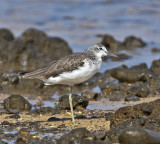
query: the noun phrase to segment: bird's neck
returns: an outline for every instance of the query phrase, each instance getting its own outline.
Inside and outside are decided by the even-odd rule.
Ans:
[[[102,61],[102,60],[101,56],[98,55],[91,51],[88,51],[87,53],[90,59],[92,59],[92,61]]]

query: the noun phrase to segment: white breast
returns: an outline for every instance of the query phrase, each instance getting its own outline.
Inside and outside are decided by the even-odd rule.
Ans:
[[[102,61],[101,57],[99,60],[94,63],[90,60],[84,60],[84,64],[83,67],[79,67],[78,69],[74,70],[71,72],[65,72],[56,77],[51,77],[46,81],[45,82],[46,85],[59,84],[73,85],[76,84],[81,83],[87,80],[93,76],[99,69],[101,65]]]

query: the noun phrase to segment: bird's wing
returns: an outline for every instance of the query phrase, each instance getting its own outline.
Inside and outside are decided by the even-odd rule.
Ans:
[[[46,79],[50,77],[55,77],[64,72],[70,72],[81,66],[83,66],[84,62],[84,60],[86,57],[87,56],[86,53],[77,53],[69,56],[65,56],[67,57],[62,58],[56,62],[52,64],[53,63],[51,63],[49,68],[45,74],[44,76]]]
[[[75,53],[77,54],[70,55],[62,58],[57,61],[54,61],[48,65],[41,69],[39,69],[35,71],[27,73],[22,76],[22,78],[29,79],[39,79],[43,80],[48,78],[52,76],[53,77],[55,77],[64,72],[68,71],[68,72],[72,71],[78,67],[82,66],[84,63],[83,61],[86,56],[86,53]]]

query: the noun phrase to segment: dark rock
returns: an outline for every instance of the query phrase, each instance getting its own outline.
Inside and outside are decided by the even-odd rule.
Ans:
[[[8,113],[18,113],[24,111],[28,111],[30,110],[32,106],[31,105],[25,98],[20,95],[10,95],[9,97],[4,100],[4,109],[7,110]]]
[[[121,48],[122,47],[122,43],[114,39],[114,37],[110,35],[107,34],[103,36],[102,45],[103,43],[105,47],[109,48],[111,52],[117,51],[117,48]]]
[[[78,106],[83,106],[81,107],[86,108],[87,107],[89,102],[88,99],[78,95],[74,94],[73,93],[72,98],[73,108],[76,108]],[[59,98],[59,102],[56,107],[57,108],[63,110],[69,110],[70,109],[69,100],[69,96],[67,95],[65,95]]]
[[[54,108],[50,107],[41,107],[41,108],[33,110],[31,113],[31,114],[38,115],[42,115],[49,114],[47,115],[54,114],[55,114],[59,112],[59,111]]]
[[[126,55],[128,54],[121,53],[119,54],[115,54],[119,57],[118,58],[114,57],[112,57],[112,60],[115,61],[123,61],[131,58],[133,56]]]
[[[47,36],[44,32],[37,29],[31,28],[28,29],[22,33],[22,37],[24,37],[26,39],[40,39],[47,38]]]
[[[142,39],[141,39],[134,36],[129,36],[127,37],[126,37],[123,43],[123,44],[127,49],[130,48],[137,48],[135,47],[139,48],[142,48],[147,45],[146,44]]]
[[[96,100],[97,99],[99,94],[95,92],[84,92],[80,95],[84,97],[85,97],[89,100]]]
[[[141,117],[137,120],[140,122],[141,126],[144,126],[146,122],[146,119],[143,117]]]
[[[159,60],[155,60],[153,61],[151,66],[150,69],[153,73],[154,72],[160,79],[160,58]]]
[[[19,73],[17,72],[11,72],[7,73],[4,73],[1,77],[2,80],[4,81],[8,81],[12,83],[13,84],[18,84],[19,82]]]
[[[119,80],[119,81],[126,82],[131,82],[142,81],[146,81],[146,78],[145,78],[143,73],[141,72],[136,72],[128,69],[120,68],[114,68],[116,69],[112,69],[110,72],[112,77],[113,77]]]
[[[71,131],[63,136],[59,139],[57,140],[57,144],[62,144],[63,143],[67,144],[74,143],[78,140],[78,141],[85,138],[89,137],[93,137],[92,133],[85,128],[78,128],[71,130]],[[79,144],[81,144],[80,142]]]
[[[66,41],[60,38],[56,37],[47,37],[45,33],[41,31],[34,29],[29,29],[21,35],[24,37],[24,43],[28,46],[32,46],[36,48],[38,50],[39,54],[46,58],[46,62],[47,61],[55,60],[70,54],[72,53],[72,51],[69,47]],[[63,50],[63,54],[62,52]]]
[[[150,103],[143,103],[132,106],[123,107],[118,109],[115,113],[107,113],[106,116],[105,114],[107,122],[109,119],[110,123],[110,127],[111,126],[110,130],[106,132],[106,136],[111,142],[112,143],[117,143],[118,141],[118,136],[122,130],[130,127],[144,127],[144,128],[152,130],[159,133],[160,115],[159,116],[160,106],[160,99],[157,99],[157,100],[149,102]],[[150,114],[150,115],[144,113],[142,110],[146,105],[149,105],[155,108],[153,110]]]
[[[140,99],[140,98],[134,95],[130,94],[129,96],[128,94],[125,98],[125,101],[139,101]]]
[[[156,133],[153,131],[147,129],[132,127],[133,128],[128,128],[123,130],[120,134],[118,138],[120,143],[127,144],[159,144],[160,142],[160,135],[157,133]]]
[[[106,92],[104,93],[111,93],[115,91],[121,91],[123,89],[119,84],[115,83],[108,83],[104,86],[103,87],[101,90]]]
[[[13,114],[15,115],[11,115],[4,118],[9,119],[11,119],[9,118],[16,119],[22,118],[17,114]]]
[[[115,126],[121,123],[125,120],[125,121],[128,120],[133,120],[137,119],[141,117],[146,117],[154,115],[158,115],[160,110],[160,99],[157,99],[157,100],[147,103],[143,103],[132,106],[128,106],[119,108],[115,113],[108,116],[106,113],[106,120],[110,120],[111,122],[111,126]],[[149,113],[151,115],[149,115],[145,113]],[[144,111],[141,110],[145,109],[144,110]]]
[[[143,107],[141,108],[143,109],[141,109],[144,114],[149,115],[151,114],[154,108],[150,105],[148,104],[147,104]]]
[[[1,28],[0,31],[0,39],[4,39],[8,41],[12,41],[14,38],[14,37],[11,31],[5,28]]]
[[[0,124],[3,125],[8,125],[11,124],[7,121],[4,121]]]
[[[128,95],[129,94],[135,95],[142,98],[148,97],[146,96],[148,95],[150,91],[148,87],[149,86],[143,85],[134,85],[130,87],[127,91]]]
[[[53,121],[60,121],[62,119],[54,117],[50,117],[47,121],[50,121],[48,122]]]
[[[98,140],[104,140],[106,136],[105,133],[98,133],[96,134],[95,135],[95,139]]]
[[[160,48],[158,48],[154,47],[153,49],[152,47],[152,53],[160,53]]]
[[[144,72],[148,71],[148,67],[146,63],[142,63],[138,65],[136,65],[131,67],[130,70],[135,71]]]

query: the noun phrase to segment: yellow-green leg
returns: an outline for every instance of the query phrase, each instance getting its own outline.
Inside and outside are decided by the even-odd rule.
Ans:
[[[70,86],[70,90],[69,99],[70,108],[72,116],[72,123],[75,123],[74,114],[73,110],[72,97],[72,86]]]

